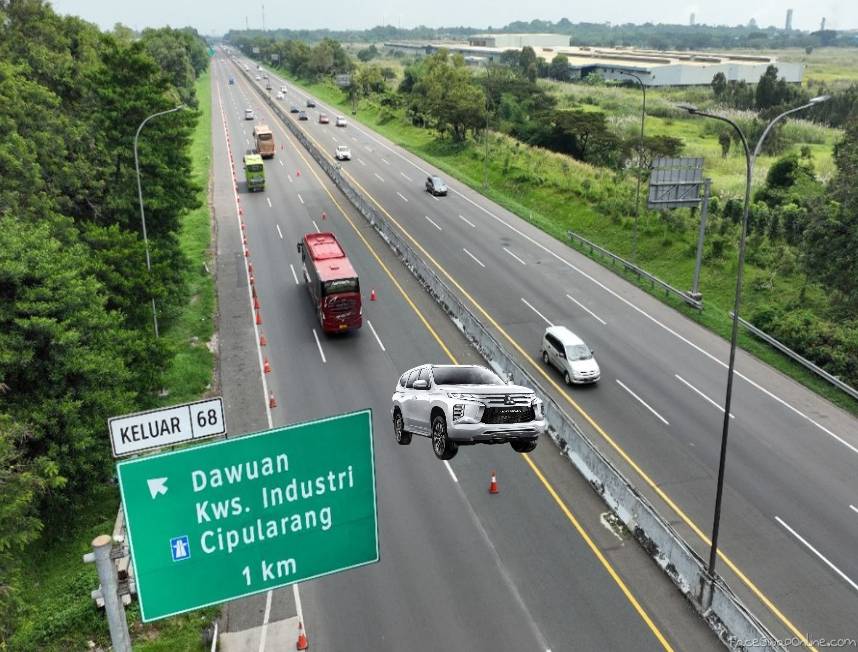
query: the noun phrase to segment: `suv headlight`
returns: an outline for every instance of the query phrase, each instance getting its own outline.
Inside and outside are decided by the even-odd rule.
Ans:
[[[533,409],[534,415],[535,420],[542,420],[544,417],[544,405],[540,398],[534,398],[531,403]]]
[[[479,401],[480,397],[475,394],[465,393],[447,392],[447,396],[454,399],[472,401]]]

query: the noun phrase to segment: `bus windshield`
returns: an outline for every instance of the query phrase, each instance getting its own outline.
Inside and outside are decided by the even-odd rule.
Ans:
[[[359,291],[359,282],[357,278],[352,278],[350,279],[341,279],[329,281],[322,284],[322,290],[323,296],[329,296],[335,294]]]

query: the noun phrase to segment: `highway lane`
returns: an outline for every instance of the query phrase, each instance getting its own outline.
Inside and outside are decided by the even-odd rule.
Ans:
[[[351,228],[344,226],[341,217],[288,147],[266,164],[267,192],[241,196],[268,346],[264,349],[274,369],[268,380],[280,403],[276,413],[290,422],[372,404],[378,443],[379,488],[383,563],[302,585],[306,617],[325,649],[340,649],[346,642],[361,649],[383,638],[395,648],[435,649],[445,644],[484,649],[553,642],[557,650],[573,639],[617,647],[659,648],[659,643],[534,478],[508,447],[473,451],[482,471],[478,475],[461,466],[461,485],[433,458],[427,442],[419,441],[406,450],[393,443],[387,413],[393,385],[401,370],[427,360],[444,360],[444,353],[423,328]],[[323,210],[328,212],[327,226],[336,231],[361,274],[364,292],[372,286],[384,300],[365,304],[365,316],[373,323],[378,339],[368,328],[343,338],[314,337],[311,331],[318,328],[304,288],[294,282],[291,270],[300,262],[294,244]],[[522,489],[503,501],[503,514],[484,514],[481,509],[490,467],[517,479]],[[570,587],[581,587],[584,606],[568,611]],[[234,104],[230,127],[236,142],[245,127]],[[509,522],[526,531],[509,537]],[[224,89],[240,94],[242,84]],[[462,454],[451,468],[471,458]],[[535,585],[531,578],[546,578]]]
[[[717,459],[719,413],[702,395],[719,402],[725,374],[720,366],[609,293],[593,291],[594,284],[511,231],[498,232],[497,222],[455,195],[436,201],[421,192],[418,173],[392,165],[397,159],[352,126],[334,133],[348,132],[355,156],[365,164],[346,168],[427,248],[442,266],[467,283],[468,289],[517,340],[536,347],[544,323],[521,324],[523,316],[515,295],[539,297],[540,311],[575,320],[574,328],[595,344],[604,369],[623,370],[596,391],[574,391],[575,395],[668,492],[680,491],[684,510],[707,531],[711,512],[713,459]],[[754,544],[744,557],[775,592],[788,599],[791,593],[795,612],[808,614],[823,634],[837,635],[856,599],[851,587],[801,544],[773,517],[778,516],[800,531],[811,532],[831,549],[826,556],[848,576],[854,576],[855,558],[848,543],[855,541],[856,523],[846,514],[855,494],[854,461],[849,448],[757,390],[738,381],[734,409],[747,415],[733,423],[733,442],[744,446],[732,449],[728,478],[731,503],[725,514],[722,544],[729,551],[732,544]],[[641,426],[641,402],[630,396],[616,380],[663,401],[656,410],[674,413],[672,434],[664,435],[662,422]],[[657,319],[670,320],[673,330],[688,333],[723,360],[724,344],[662,310]],[[826,404],[803,397],[802,401],[844,433],[843,424],[855,423]],[[796,583],[825,586],[826,600],[808,600],[808,593],[794,591]],[[582,284],[578,292],[568,292],[611,326],[599,323],[565,296],[570,281]],[[519,293],[497,283],[492,271],[512,274],[518,265],[524,273],[514,275]],[[614,293],[630,296],[651,315],[660,309],[624,286]],[[311,121],[303,124],[317,140],[334,129]],[[742,358],[739,369],[758,372],[755,362]],[[618,282],[591,268],[611,290]],[[528,225],[516,224],[520,230],[543,243]],[[616,353],[619,329],[625,342],[621,354]],[[448,244],[466,242],[467,253]],[[583,268],[589,262],[575,260]]]

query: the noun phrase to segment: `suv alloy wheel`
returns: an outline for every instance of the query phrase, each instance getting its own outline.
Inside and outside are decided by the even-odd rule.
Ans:
[[[432,444],[433,450],[437,458],[441,460],[448,460],[453,458],[456,454],[458,450],[458,445],[447,437],[447,429],[445,417],[441,415],[436,415],[432,421]]]
[[[396,442],[401,445],[409,445],[412,437],[411,433],[405,431],[403,420],[400,410],[397,408],[393,416],[393,423]]]

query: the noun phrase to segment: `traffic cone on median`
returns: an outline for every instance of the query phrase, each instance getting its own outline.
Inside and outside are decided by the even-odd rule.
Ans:
[[[370,295],[370,301],[376,301],[376,293],[374,289],[372,289]]]
[[[498,494],[499,490],[496,475],[496,473],[493,469],[491,476],[491,480],[489,490],[489,494]]]
[[[258,299],[258,297],[254,297],[254,308],[257,310],[261,308],[260,303]]]
[[[277,402],[274,396],[273,392],[269,392],[269,408],[276,408],[277,406]]]
[[[259,345],[262,346],[266,346],[267,344],[267,339],[264,333],[260,333],[259,341]]]
[[[299,177],[301,176],[300,170],[297,170],[296,172],[296,176]]]
[[[272,369],[270,364],[267,358],[264,358],[264,362],[263,367],[264,373],[271,373]]]
[[[301,621],[299,621],[298,626],[298,638],[296,644],[296,650],[308,650],[309,646],[308,640],[303,628]]]
[[[255,321],[256,325],[260,325],[262,324],[262,320],[260,311],[256,308],[256,314]]]

